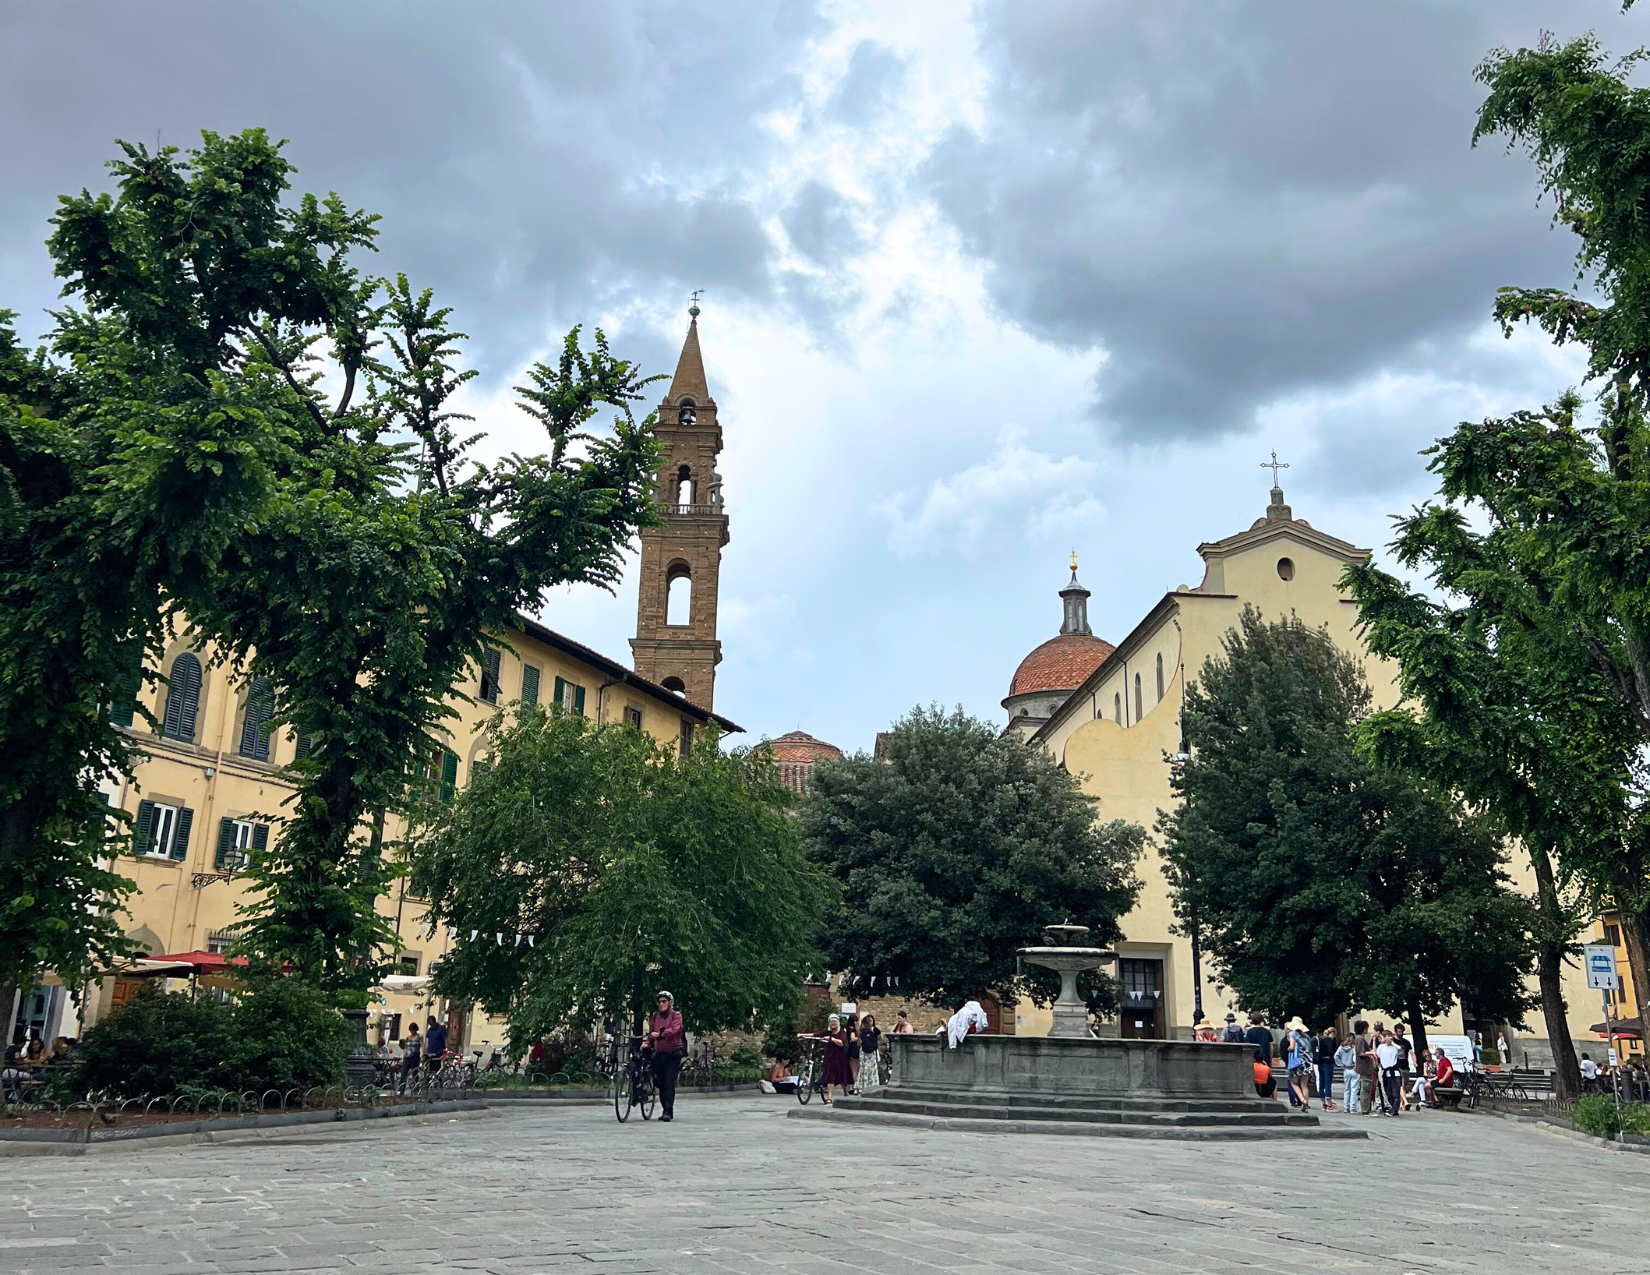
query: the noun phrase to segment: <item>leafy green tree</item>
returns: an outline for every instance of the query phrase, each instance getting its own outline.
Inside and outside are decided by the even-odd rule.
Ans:
[[[650,479],[658,457],[648,427],[631,414],[646,382],[596,334],[594,352],[581,349],[578,328],[567,336],[558,364],[533,367],[519,405],[545,428],[548,454],[478,462],[451,398],[474,373],[458,366],[459,334],[427,292],[360,273],[350,255],[373,244],[375,219],[332,196],[286,201],[292,167],[259,129],[227,139],[205,132],[200,151],[130,147],[113,166],[120,193],[65,199],[51,244],[60,271],[89,313],[68,326],[99,375],[140,399],[161,401],[174,380],[223,402],[188,422],[210,445],[245,407],[275,422],[281,446],[269,462],[274,488],[267,508],[250,509],[227,554],[207,571],[172,574],[166,603],[248,677],[266,677],[279,698],[273,725],[294,725],[308,746],[293,768],[299,793],[272,846],[249,867],[257,897],[240,924],[240,949],[357,1002],[380,974],[398,939],[376,906],[394,867],[383,843],[384,816],[423,794],[414,779],[439,751],[438,727],[455,714],[446,701],[482,650],[484,635],[538,604],[546,587],[573,581],[614,585],[631,532],[654,519]],[[590,428],[604,405],[620,412],[610,431]],[[116,521],[143,512],[125,500],[105,513]]]
[[[256,376],[222,375],[209,359],[163,357],[147,340],[185,302],[147,255],[115,235],[115,210],[107,199],[84,195],[64,201],[50,248],[73,305],[59,314],[48,348],[31,354],[18,347],[8,312],[0,312],[0,985],[30,984],[49,968],[76,992],[86,974],[128,950],[119,922],[119,902],[132,885],[105,865],[126,835],[105,804],[105,792],[132,768],[130,740],[118,727],[132,721],[142,653],[163,641],[159,596],[183,583],[212,578],[225,547],[257,522],[273,501],[273,461],[281,445],[280,411]],[[128,229],[147,216],[186,221],[170,269],[210,272],[221,304],[199,326],[219,331],[256,278],[265,305],[280,312],[304,312],[309,279],[324,270],[317,234],[294,233],[262,256],[241,232],[266,207],[271,171],[259,162],[259,145],[212,141],[192,191],[166,185],[167,161],[127,149],[128,203],[147,210],[124,219]],[[131,303],[121,311],[103,304],[102,291],[123,287]],[[88,223],[100,216],[106,233],[99,239]]]
[[[1042,926],[1067,920],[1091,927],[1090,941],[1103,946],[1121,937],[1119,919],[1132,908],[1140,888],[1132,867],[1144,843],[1145,829],[1123,822],[1098,823],[1096,802],[1042,750],[1028,748],[962,712],[917,707],[884,737],[877,758],[861,756],[816,767],[802,817],[809,855],[842,884],[841,903],[824,916],[818,936],[830,969],[899,980],[900,991],[946,1002],[991,991],[1007,1003],[1024,996],[1046,1004],[1058,990],[1058,978],[1018,969],[1017,949],[1043,943]],[[1099,979],[1092,1001],[1098,1008],[1110,986]]]
[[[1176,763],[1171,784],[1182,803],[1158,821],[1177,916],[1198,929],[1204,950],[1245,1005],[1281,1018],[1295,1012],[1320,1025],[1342,1012],[1366,1006],[1405,1016],[1423,1046],[1426,1022],[1459,999],[1495,1020],[1519,1021],[1527,1004],[1521,985],[1530,962],[1528,904],[1508,887],[1498,843],[1489,829],[1407,774],[1374,770],[1354,750],[1354,726],[1369,711],[1370,691],[1360,667],[1323,632],[1311,630],[1294,617],[1270,625],[1247,606],[1220,659],[1209,659],[1186,695],[1184,719],[1190,759]]]
[[[714,732],[702,736],[686,757],[629,724],[596,725],[586,717],[523,707],[512,720],[492,723],[492,759],[413,850],[411,888],[429,901],[431,924],[452,926],[460,941],[436,969],[437,986],[447,995],[468,998],[509,1021],[512,1049],[517,1053],[572,1021],[606,1015],[635,1022],[660,987],[672,990],[691,1030],[717,1030],[781,1020],[793,1010],[806,966],[818,959],[807,939],[833,893],[831,882],[803,858],[790,798],[766,749],[721,753]]]
[[[1499,137],[1527,148],[1559,221],[1575,232],[1586,295],[1551,287],[1507,287],[1498,292],[1494,313],[1504,328],[1531,321],[1559,344],[1584,348],[1598,403],[1590,419],[1573,392],[1542,408],[1460,426],[1431,452],[1441,500],[1399,520],[1394,550],[1405,567],[1424,569],[1441,593],[1425,596],[1367,565],[1348,572],[1374,650],[1399,662],[1406,699],[1420,711],[1381,716],[1370,723],[1370,746],[1380,758],[1425,769],[1486,808],[1531,854],[1542,912],[1540,971],[1548,1029],[1566,1091],[1573,1092],[1579,1078],[1565,1023],[1560,977],[1577,925],[1604,905],[1621,909],[1637,986],[1650,987],[1644,954],[1650,938],[1650,855],[1641,758],[1650,737],[1650,564],[1644,529],[1650,521],[1650,436],[1645,421],[1650,382],[1650,232],[1641,212],[1650,181],[1650,93],[1626,80],[1640,53],[1612,65],[1591,36],[1569,43],[1493,53],[1477,71],[1488,90],[1474,138]]]

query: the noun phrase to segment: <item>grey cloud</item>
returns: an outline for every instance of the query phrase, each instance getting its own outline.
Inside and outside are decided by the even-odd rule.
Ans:
[[[782,223],[793,245],[801,252],[819,262],[830,261],[859,246],[862,241],[850,203],[834,189],[816,180],[810,179],[782,215]]]
[[[993,298],[1006,314],[1048,341],[1107,354],[1096,378],[1095,416],[1131,443],[1247,429],[1257,407],[1303,389],[1338,384],[1412,355],[1428,342],[1451,341],[1485,320],[1495,286],[1511,282],[1568,283],[1572,242],[1549,229],[1528,163],[1493,146],[1469,149],[1480,90],[1470,73],[1492,45],[1533,43],[1553,7],[1532,1],[1488,6],[1426,4],[1139,5],[1072,0],[1038,7],[997,3],[981,19],[994,85],[984,133],[956,131],[933,154],[922,180],[986,266]],[[1565,11],[1566,36],[1595,21],[1608,44],[1637,44],[1645,22],[1619,18],[1612,0],[1588,0]]]
[[[873,121],[887,109],[904,79],[907,65],[906,60],[886,46],[867,40],[858,42],[852,52],[846,74],[834,90],[826,108],[829,117],[851,126],[862,127]]]
[[[737,194],[747,173],[766,168],[774,143],[758,121],[797,90],[781,71],[818,22],[813,5],[790,0],[698,7],[642,0],[603,5],[514,3],[461,7],[382,0],[250,6],[0,1],[0,134],[7,138],[7,179],[0,193],[0,303],[38,311],[54,294],[41,244],[57,193],[107,185],[101,167],[116,138],[190,146],[204,127],[226,132],[258,124],[291,141],[298,190],[337,190],[349,203],[384,213],[378,269],[404,271],[454,306],[487,372],[507,371],[557,329],[603,307],[658,300],[702,285],[724,296],[772,298],[771,248],[754,212]]]

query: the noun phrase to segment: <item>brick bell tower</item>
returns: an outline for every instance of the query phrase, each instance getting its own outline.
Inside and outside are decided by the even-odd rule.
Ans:
[[[664,454],[657,478],[656,500],[666,525],[641,531],[641,564],[636,637],[631,640],[635,671],[705,709],[713,708],[715,669],[721,658],[721,645],[716,635],[720,556],[730,537],[715,460],[723,445],[716,405],[708,390],[697,333],[697,303],[689,307],[690,324],[672,383],[659,408],[655,436]]]

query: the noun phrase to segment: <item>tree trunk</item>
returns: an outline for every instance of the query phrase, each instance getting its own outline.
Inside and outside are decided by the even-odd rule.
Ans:
[[[1406,1006],[1406,1013],[1410,1023],[1413,1050],[1412,1059],[1415,1072],[1419,1075],[1422,1070],[1419,1061],[1421,1053],[1428,1048],[1425,1019],[1418,1001],[1411,999]]]
[[[1646,952],[1650,945],[1650,916],[1644,912],[1623,911],[1621,915],[1623,940],[1625,944],[1634,995],[1623,1004],[1630,1016],[1639,1018],[1641,1023],[1650,1022],[1650,974],[1647,970]]]
[[[1568,929],[1559,902],[1550,859],[1545,849],[1531,846],[1529,851],[1538,891],[1537,898],[1541,924],[1537,956],[1543,1015],[1554,1060],[1554,1090],[1559,1098],[1572,1099],[1580,1095],[1579,1063],[1569,1033],[1566,1008],[1562,992],[1564,950]]]

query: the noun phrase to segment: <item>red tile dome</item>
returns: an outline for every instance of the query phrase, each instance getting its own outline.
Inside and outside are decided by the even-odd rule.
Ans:
[[[1011,681],[1010,696],[1053,690],[1074,690],[1114,651],[1113,645],[1088,633],[1062,633],[1038,646],[1021,661]]]
[[[844,756],[839,749],[802,731],[793,731],[769,741],[769,746],[778,762],[802,762],[809,763],[824,760],[839,760]]]

